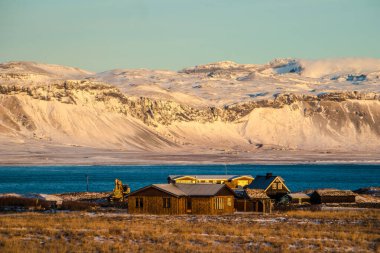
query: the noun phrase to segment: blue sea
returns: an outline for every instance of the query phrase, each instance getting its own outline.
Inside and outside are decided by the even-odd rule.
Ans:
[[[122,180],[124,184],[129,184],[132,191],[144,186],[155,183],[167,183],[167,175],[196,174],[210,174],[249,175],[256,176],[271,172],[275,175],[279,175],[284,178],[287,185],[293,192],[302,190],[320,188],[328,188],[349,189],[354,190],[362,187],[375,186],[380,186],[380,165],[250,165],[242,165],[160,165],[138,166],[24,166],[20,167],[6,166],[0,167],[0,193],[50,193],[81,192],[86,191],[86,176],[88,176],[89,182],[89,191],[97,192],[106,191],[112,191],[114,184],[114,179],[118,178]]]

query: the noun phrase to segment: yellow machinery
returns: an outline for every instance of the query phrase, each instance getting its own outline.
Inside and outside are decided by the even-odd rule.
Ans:
[[[130,193],[130,187],[127,185],[123,185],[121,180],[117,179],[115,179],[115,187],[112,194],[109,199],[110,199],[111,202],[124,202],[125,198],[126,195]]]

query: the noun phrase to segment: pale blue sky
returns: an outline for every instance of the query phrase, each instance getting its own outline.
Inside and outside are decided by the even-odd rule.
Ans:
[[[313,59],[337,57],[369,57],[380,58],[380,0],[132,0],[14,0],[0,0],[0,61],[27,60],[73,66],[95,71],[123,68],[179,69],[188,66],[223,60],[231,60],[241,63],[265,63],[274,58],[291,57]]]

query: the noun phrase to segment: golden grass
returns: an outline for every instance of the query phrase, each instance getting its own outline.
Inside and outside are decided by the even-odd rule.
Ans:
[[[51,214],[28,213],[0,215],[0,252],[174,252],[312,252],[329,251],[380,252],[380,214],[378,210],[362,210],[358,211],[341,211],[337,212],[325,211],[312,212],[308,211],[292,211],[268,215],[247,214],[243,215],[217,216],[164,216],[93,213],[78,212]]]

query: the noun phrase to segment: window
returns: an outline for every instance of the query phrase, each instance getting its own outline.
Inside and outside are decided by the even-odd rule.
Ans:
[[[163,208],[170,208],[171,206],[171,198],[169,197],[163,197]]]
[[[272,185],[272,189],[276,190],[277,188],[277,183],[273,183]]]
[[[136,208],[143,208],[143,198],[141,197],[137,197],[136,199],[136,203],[134,204],[136,204]]]
[[[178,183],[181,183],[188,184],[196,182],[188,179],[184,179],[182,180],[177,180]]]
[[[217,198],[219,197],[215,198],[214,207],[214,209],[219,210],[224,209],[224,199],[222,198]]]
[[[281,189],[283,188],[281,183],[278,183],[278,189],[282,190]]]
[[[231,198],[227,198],[227,206],[231,207],[232,206],[232,202]]]

